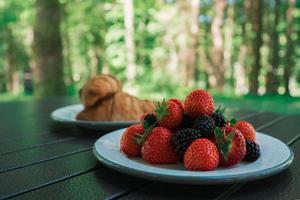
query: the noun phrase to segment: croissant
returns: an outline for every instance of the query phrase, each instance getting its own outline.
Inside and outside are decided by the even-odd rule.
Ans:
[[[129,121],[138,120],[143,113],[153,112],[155,108],[153,102],[146,100],[141,100],[135,97],[124,92],[117,92],[116,94],[99,102],[96,106],[92,107],[85,107],[83,111],[82,111],[77,115],[77,119],[81,120],[102,121]]]
[[[85,83],[83,87],[80,91],[80,99],[85,108],[75,117],[80,120],[103,121],[121,121],[138,120],[142,114],[154,111],[155,107],[152,101],[146,100],[142,100],[136,97],[126,93],[122,91],[122,83],[114,77],[110,75],[99,75],[92,78]]]
[[[86,107],[94,106],[99,100],[106,98],[111,96],[117,92],[122,90],[122,83],[114,77],[110,75],[97,75],[86,82],[83,87],[80,91],[80,97],[82,104]]]

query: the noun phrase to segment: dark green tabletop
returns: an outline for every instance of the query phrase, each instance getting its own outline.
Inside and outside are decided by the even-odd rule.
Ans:
[[[106,132],[84,130],[68,125],[58,124],[52,121],[49,116],[54,109],[74,102],[67,99],[50,99],[27,102],[12,102],[0,104],[0,199],[132,199],[262,199],[300,199],[300,115],[282,115],[271,113],[242,111],[238,110],[229,110],[229,114],[238,118],[247,120],[254,124],[257,130],[275,137],[283,141],[293,149],[295,156],[293,164],[286,170],[276,175],[262,180],[237,184],[205,186],[201,185],[183,185],[155,182],[137,178],[119,173],[104,166],[95,159],[92,153],[92,147],[95,141]]]

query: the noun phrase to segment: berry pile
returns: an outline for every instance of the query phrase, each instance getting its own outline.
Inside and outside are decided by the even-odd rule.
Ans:
[[[224,109],[219,108],[215,110],[213,97],[207,91],[199,89],[191,92],[183,102],[178,99],[171,99],[158,103],[154,113],[148,113],[141,116],[141,124],[129,126],[122,136],[120,144],[121,151],[129,157],[141,157],[147,162],[151,164],[168,164],[183,161],[184,165],[187,170],[205,171],[213,170],[219,167],[228,167],[236,164],[242,161],[253,162],[259,158],[260,154],[260,148],[256,141],[256,133],[254,127],[249,123],[245,121],[228,120],[224,115]]]

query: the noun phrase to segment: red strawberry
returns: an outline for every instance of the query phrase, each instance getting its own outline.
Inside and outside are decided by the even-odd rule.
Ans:
[[[134,138],[137,134],[142,135],[144,131],[144,129],[142,125],[133,125],[129,127],[128,127],[121,137],[120,146],[122,151],[127,155],[131,157],[135,157],[140,155],[141,150],[141,146],[137,144],[134,140]]]
[[[164,127],[171,129],[174,129],[180,126],[183,116],[183,112],[179,105],[178,104],[173,102],[174,101],[166,101],[168,102],[163,101],[162,103],[158,103],[155,112],[156,110],[157,121],[158,119],[158,125]]]
[[[169,129],[162,127],[157,127],[153,129],[152,130],[146,140],[142,148],[142,157],[145,161],[150,163],[153,164],[160,164],[175,163],[179,161],[179,157],[176,153],[175,149],[171,141],[172,137],[172,133]]]
[[[184,155],[184,165],[186,169],[190,170],[199,171],[197,170],[203,171],[207,171],[216,169],[218,165],[219,161],[219,155],[218,150],[214,143],[207,139],[203,138],[199,139],[197,139],[189,146]]]
[[[214,111],[214,102],[213,98],[207,91],[199,89],[200,90],[195,90],[188,95],[185,100],[184,105],[185,110],[187,113],[189,115],[194,118],[195,118],[201,115],[208,115],[210,116]]]
[[[243,159],[246,154],[246,146],[245,139],[241,132],[238,129],[227,126],[221,130],[220,128],[216,128],[215,133],[215,135],[216,141],[220,156],[220,160],[219,165],[223,167],[231,166],[236,164],[243,160]]]
[[[173,98],[168,100],[169,101],[171,101],[175,103],[179,106],[180,106],[180,107],[184,113],[184,105],[182,101],[178,99]]]
[[[245,121],[238,121],[234,127],[239,130],[240,130],[246,140],[250,140],[254,142],[256,141],[256,133],[254,127],[249,123]]]

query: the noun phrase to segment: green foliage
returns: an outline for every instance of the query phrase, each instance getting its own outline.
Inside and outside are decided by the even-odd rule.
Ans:
[[[115,75],[125,84],[125,88],[140,96],[155,99],[174,97],[183,97],[191,90],[197,88],[207,88],[210,76],[209,67],[205,59],[205,53],[210,52],[213,44],[213,38],[211,33],[212,23],[215,16],[213,0],[201,0],[200,7],[198,44],[199,60],[195,68],[200,73],[195,76],[196,84],[187,86],[183,84],[179,59],[180,44],[184,30],[184,19],[177,1],[158,1],[154,0],[144,1],[134,0],[134,40],[136,60],[135,60],[137,75],[133,85],[127,85],[126,69],[127,63],[126,56],[124,14],[124,1],[120,0],[60,0],[62,21],[61,22],[61,35],[63,42],[64,68],[64,74],[68,95],[74,96],[88,78],[99,73],[109,73]],[[6,92],[8,75],[7,71],[7,52],[8,46],[7,31],[11,30],[15,56],[17,60],[17,72],[20,84],[23,83],[24,72],[34,67],[35,58],[32,53],[33,27],[36,8],[35,0],[7,0],[0,3],[0,92]],[[245,13],[243,0],[227,1],[223,22],[225,25],[230,18],[228,10],[233,7],[233,18],[230,62],[226,64],[225,81],[225,90],[222,98],[235,93],[237,78],[235,72],[237,64],[241,64],[248,76],[253,63],[253,56],[250,50],[246,56],[244,63],[240,63],[240,47],[244,44],[250,46],[255,35]],[[263,45],[260,51],[262,68],[259,78],[260,84],[260,95],[265,92],[265,77],[270,67],[270,37],[268,29],[272,28],[271,23],[274,18],[274,1],[264,1],[263,30]],[[293,55],[294,63],[291,81],[292,95],[300,95],[300,44],[300,16],[299,3],[298,1],[293,13],[293,30],[292,39],[295,45]],[[279,34],[279,55],[280,63],[277,72],[280,81],[279,94],[283,94],[283,72],[287,64],[285,57],[286,56],[287,42],[286,33],[288,25],[285,18],[288,5],[288,1],[281,1],[280,8],[280,23],[276,26]],[[222,34],[224,35],[227,27],[222,26]],[[245,85],[250,84],[246,75]]]

